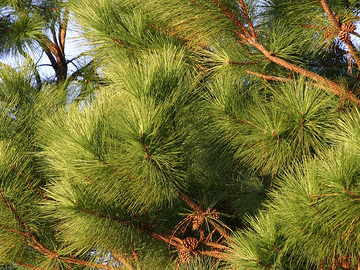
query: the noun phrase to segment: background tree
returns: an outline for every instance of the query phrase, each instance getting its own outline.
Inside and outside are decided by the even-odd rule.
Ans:
[[[73,92],[72,96],[78,96],[82,97],[88,95],[92,91],[94,83],[97,83],[99,79],[94,69],[90,55],[86,56],[81,51],[85,51],[85,46],[80,50],[77,48],[72,49],[71,56],[71,60],[66,54],[70,50],[65,50],[65,46],[69,41],[68,35],[70,30],[74,31],[74,25],[72,22],[72,14],[69,9],[69,5],[67,1],[57,0],[43,0],[39,1],[29,0],[21,0],[17,1],[0,1],[0,53],[5,59],[10,57],[14,58],[21,56],[23,61],[28,63],[33,75],[35,84],[39,90],[44,83],[68,81]],[[46,73],[42,72],[46,68],[53,71],[54,77],[47,77]],[[48,63],[42,63],[44,59],[47,59]],[[75,34],[70,32],[72,36]]]
[[[84,268],[125,269],[356,269],[360,261],[358,233],[359,166],[358,162],[359,132],[359,55],[356,43],[359,4],[353,1],[292,1],[164,0],[91,1],[80,0],[69,4],[83,28],[83,34],[92,46],[92,64],[98,69],[107,84],[95,82],[96,90],[92,97],[80,103],[69,101],[69,84],[59,76],[56,84],[34,84],[31,69],[15,70],[5,65],[1,69],[0,103],[1,107],[0,164],[0,261],[16,263],[19,267],[37,269],[80,269]]]

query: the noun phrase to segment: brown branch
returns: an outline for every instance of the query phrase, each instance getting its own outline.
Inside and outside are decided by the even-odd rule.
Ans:
[[[358,52],[357,52],[355,47],[350,39],[349,38],[346,42],[347,47],[348,46],[350,54],[351,54],[355,61],[359,69],[360,69],[360,58],[358,54]]]
[[[174,236],[166,236],[155,233],[151,233],[152,236],[157,239],[165,242],[176,247],[181,249],[185,247],[184,246],[183,243],[181,239]]]
[[[280,77],[269,75],[267,75],[251,71],[247,70],[245,70],[245,72],[251,75],[253,75],[260,78],[264,79],[266,81],[272,81],[285,82],[283,83],[290,82],[298,82],[298,80],[294,79],[292,79]],[[317,83],[310,83],[315,87],[325,90],[329,89],[325,87],[324,86]],[[246,123],[247,122],[243,123],[246,124]],[[306,83],[305,81],[304,84]]]
[[[226,253],[221,252],[216,250],[208,251],[204,251],[201,250],[197,251],[197,252],[203,255],[210,256],[221,260],[225,260],[229,259],[230,255]]]
[[[51,65],[55,72],[56,72],[57,68],[58,70],[58,65],[53,55],[52,56],[50,49],[45,46],[44,48],[43,46],[44,51],[48,58],[51,64]]]
[[[0,190],[0,196],[3,203],[9,210],[14,216],[16,220],[19,224],[22,227],[26,230],[28,230],[27,226],[25,224],[20,216],[13,205],[10,204],[5,197],[1,189]]]
[[[223,227],[218,224],[217,223],[210,220],[209,221],[209,222],[221,235],[227,242],[230,242],[230,236],[227,230]]]
[[[67,28],[69,17],[69,12],[68,8],[65,8],[62,21],[60,25],[59,38],[59,43],[60,41],[59,47],[63,55],[64,55],[65,43]]]
[[[80,265],[90,267],[103,269],[108,270],[113,270],[114,268],[114,267],[101,264],[87,261],[79,259],[74,258],[66,257],[59,256],[59,260],[66,263]]]
[[[199,205],[198,205],[184,193],[178,192],[179,197],[198,214],[203,214],[205,213]],[[220,234],[228,241],[229,241],[229,235],[226,230],[214,222],[211,222],[211,223]]]
[[[353,32],[354,33],[350,33],[357,37],[360,38],[360,34]]]
[[[41,35],[41,41],[44,46],[52,53],[56,56],[58,55],[58,50],[56,44],[47,37],[48,36],[43,35],[42,37]]]
[[[40,188],[35,186],[23,173],[19,171],[19,169],[15,166],[13,166],[13,168],[15,172],[20,174],[21,178],[26,182],[29,187],[35,191],[43,198],[44,198],[44,195]]]
[[[331,10],[326,0],[319,0],[324,10],[334,27],[336,27],[339,31],[341,30],[340,25],[340,24]]]
[[[251,71],[247,70],[244,71],[249,74],[257,77],[260,78],[264,79],[266,81],[274,81],[283,82],[287,82],[294,81],[288,78],[278,77],[277,76],[267,75]]]
[[[31,269],[40,270],[47,270],[39,267],[37,267],[35,266],[30,264],[17,262],[16,264],[23,267]]]
[[[43,35],[40,39],[40,43],[51,63],[51,65],[55,72],[56,77],[59,81],[63,81],[66,79],[67,75],[67,64],[65,56],[57,44],[50,40],[47,36]],[[56,37],[53,38],[56,39]]]
[[[134,270],[134,267],[120,254],[115,252],[111,252],[115,259],[121,262],[121,264],[127,268],[129,270]]]
[[[6,227],[7,226],[0,225],[1,228],[23,236],[32,241],[33,242],[28,242],[29,246],[30,246],[39,252],[45,255],[50,257],[52,259],[57,259],[64,262],[68,263],[73,264],[98,268],[109,270],[109,269],[113,269],[113,267],[109,267],[101,264],[95,263],[90,262],[79,259],[66,257],[64,256],[59,256],[56,252],[52,251],[45,246],[41,243],[30,233],[24,233],[14,229]],[[8,207],[7,208],[11,209],[14,214],[21,225],[25,228],[26,228],[25,224],[23,223],[15,210],[7,201],[3,195],[1,189],[0,191],[0,195],[2,199],[4,204]],[[34,266],[33,267],[32,269],[41,269]]]
[[[32,247],[39,252],[48,256],[52,259],[58,258],[58,254],[53,252],[44,246],[39,242],[33,236],[29,236],[30,239],[34,241],[35,239],[35,243],[30,242],[27,244]]]
[[[135,260],[137,264],[137,268],[139,268],[136,270],[142,270],[142,268],[140,264],[140,262],[138,256],[138,255],[135,250],[132,250],[134,260]]]
[[[250,38],[251,36],[251,35],[244,25],[243,25],[241,21],[237,19],[235,15],[227,10],[227,9],[220,4],[218,0],[211,0],[215,5],[219,7],[219,8],[223,13],[225,15],[237,26],[241,29],[242,33],[237,32],[238,36],[240,36],[244,39],[245,38]]]
[[[122,47],[126,47],[125,48],[130,50],[134,50],[129,44],[124,41],[120,41],[114,38],[110,37],[110,39],[118,45]]]
[[[108,215],[102,213],[96,212],[86,209],[80,207],[76,205],[75,207],[81,211],[88,214],[102,218],[107,219],[109,219],[117,222],[121,224],[133,227],[135,227],[133,223],[129,221],[123,220],[119,218]]]
[[[248,9],[243,0],[239,0],[239,3],[243,14],[245,18],[250,29],[251,34],[255,39],[257,35],[257,34],[252,23],[251,18],[250,18],[248,13]]]
[[[351,196],[356,197],[358,199],[360,199],[360,196],[359,196],[356,194],[352,192],[346,188],[344,187],[345,192]]]
[[[57,38],[55,30],[55,25],[53,22],[50,28],[53,38],[53,40],[54,44],[57,49],[59,48],[59,44]]]
[[[221,250],[225,250],[229,249],[229,247],[219,244],[207,241],[205,241],[204,244],[210,247],[215,248]]]
[[[152,156],[148,149],[148,148],[143,140],[141,138],[141,142],[143,146],[144,151],[146,155],[146,159],[151,160],[152,160]]]
[[[348,91],[340,85],[330,80],[310,71],[288,62],[276,56],[270,52],[261,44],[257,41],[252,40],[248,39],[247,41],[260,51],[266,57],[271,61],[287,69],[295,72],[306,77],[315,81],[324,87],[328,88],[331,92],[338,96],[342,98],[347,99],[353,102],[360,107],[360,100],[356,98],[352,92]]]
[[[196,212],[199,214],[202,214],[204,212],[200,206],[199,206],[191,199],[185,194],[180,192],[178,192],[179,197],[189,206]]]
[[[29,237],[30,234],[28,233],[24,233],[15,229],[7,227],[1,224],[0,223],[0,228],[11,232],[17,234],[18,234],[25,237]]]

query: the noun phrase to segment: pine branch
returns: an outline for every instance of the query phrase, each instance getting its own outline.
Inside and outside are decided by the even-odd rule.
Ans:
[[[56,56],[58,55],[58,49],[55,43],[48,38],[48,37],[44,35],[42,36],[41,37],[41,41],[43,45],[44,45],[47,50],[45,51],[50,51],[52,53]]]
[[[0,227],[4,229],[23,236],[31,241],[28,242],[29,246],[30,246],[39,252],[47,256],[52,259],[57,259],[63,262],[73,264],[81,265],[83,266],[99,268],[108,270],[113,269],[113,267],[109,267],[105,265],[91,262],[75,258],[63,256],[58,255],[58,253],[49,249],[41,243],[30,233],[26,233],[26,234],[11,228],[8,228],[4,226],[0,225]],[[41,269],[36,267],[31,269]],[[20,265],[19,261],[18,264]],[[1,192],[0,195],[2,194]]]
[[[2,189],[0,189],[0,196],[3,203],[14,216],[19,225],[25,229],[27,231],[29,231],[26,225],[22,219],[19,214],[16,210],[14,206],[9,203],[5,197],[2,191]]]
[[[226,16],[238,27],[242,30],[236,34],[238,35],[238,36],[245,40],[246,39],[252,36],[240,20],[238,20],[234,14],[229,11],[222,5],[220,3],[218,0],[211,0],[215,5],[219,7],[219,8],[223,13]]]
[[[12,228],[10,228],[1,224],[0,223],[0,228],[11,232],[16,234],[21,235],[25,237],[29,237],[30,235],[29,233],[25,233]]]
[[[125,48],[129,50],[134,50],[129,44],[124,41],[120,41],[112,37],[109,38],[118,45]]]
[[[353,102],[360,107],[360,100],[356,98],[352,92],[348,91],[340,85],[328,79],[310,71],[288,62],[276,56],[270,52],[261,44],[257,41],[247,40],[251,44],[267,57],[271,61],[287,69],[304,76],[317,82],[325,87],[328,87],[330,91],[341,98],[347,99]]]
[[[339,33],[340,31],[341,33],[341,23],[336,19],[335,15],[332,11],[326,0],[319,0],[324,10],[331,22],[334,28],[335,27]],[[350,38],[345,40],[345,42],[349,49],[350,53],[354,59],[357,64],[358,68],[360,68],[360,58],[357,52],[355,47],[352,42]]]
[[[30,188],[35,191],[43,198],[44,198],[44,195],[40,188],[36,186],[21,172],[19,170],[16,166],[13,166],[13,168],[15,172],[20,174],[21,178],[25,181]]]
[[[47,270],[39,267],[37,267],[36,266],[26,263],[17,262],[16,264],[23,267],[31,269],[40,270]]]
[[[201,214],[204,212],[200,206],[199,206],[191,199],[185,194],[181,192],[178,192],[179,197],[189,206],[193,209],[196,213]]]
[[[241,31],[235,31],[239,38],[241,42],[250,45],[254,47],[263,54],[266,58],[272,62],[277,64],[289,70],[304,76],[315,81],[321,85],[327,88],[333,93],[341,98],[347,99],[353,102],[358,106],[360,106],[360,100],[354,96],[354,94],[346,89],[340,85],[328,79],[317,74],[286,61],[283,59],[275,55],[264,47],[258,40],[256,36],[254,36],[247,31],[243,24],[238,20],[234,14],[230,12],[225,8],[220,5],[217,0],[211,0],[217,6],[219,6],[224,15],[228,17],[235,25],[239,27]]]
[[[137,252],[136,251],[132,249],[133,257],[137,264],[137,270],[142,270],[142,267],[141,267]]]
[[[69,18],[69,9],[67,8],[65,8],[62,21],[60,25],[59,36],[59,43],[60,41],[59,47],[63,55],[64,55],[65,49],[65,40],[67,31],[67,27]]]
[[[50,30],[52,34],[54,44],[56,48],[59,48],[59,44],[58,42],[56,33],[55,28],[55,22],[53,23],[52,24],[50,28]]]
[[[111,252],[111,253],[114,257],[117,260],[121,262],[121,264],[129,270],[134,270],[134,268],[123,256],[116,252]]]
[[[360,199],[360,196],[359,196],[356,194],[352,192],[348,189],[344,187],[345,192],[351,196],[357,198],[355,199]]]
[[[170,235],[163,235],[156,233],[151,233],[152,236],[157,239],[165,242],[180,249],[183,249],[184,247],[182,240],[180,238]]]
[[[203,211],[201,207],[198,205],[184,193],[180,192],[178,192],[179,197],[198,214],[203,215],[207,212],[205,211]],[[211,223],[220,234],[228,241],[230,241],[229,237],[229,233],[223,228],[214,222],[211,222]]]
[[[294,79],[285,78],[271,75],[267,75],[255,72],[249,70],[245,70],[245,72],[249,74],[265,80],[266,81],[274,81],[287,83],[288,82],[299,82],[298,80]],[[312,86],[325,90],[329,89],[327,88],[323,85],[316,83],[311,83]],[[306,82],[302,82],[305,84],[306,84]]]
[[[254,28],[251,18],[250,18],[248,13],[248,9],[243,0],[239,0],[239,3],[243,14],[245,18],[250,29],[251,34],[253,37],[257,37],[257,34]]]
[[[285,82],[289,82],[294,81],[288,78],[279,77],[270,75],[267,75],[255,72],[249,70],[245,70],[245,72],[249,74],[257,77],[260,78],[264,79],[266,81],[272,81]]]
[[[132,227],[136,227],[132,222],[125,220],[123,220],[119,218],[105,214],[99,212],[95,212],[87,209],[82,208],[76,205],[76,208],[81,211],[88,214],[98,217],[115,221],[123,225],[126,225]]]
[[[231,249],[227,246],[216,243],[214,243],[209,241],[205,241],[204,244],[212,248],[215,248],[221,250],[228,250]]]
[[[32,69],[35,75],[35,77],[37,84],[37,89],[40,90],[42,84],[39,72],[36,67],[36,65],[31,57],[25,52],[21,50],[20,53],[27,61],[29,61],[33,68],[34,69]]]
[[[0,227],[12,232],[23,236],[32,241],[27,243],[36,250],[45,255],[46,255],[52,259],[58,259],[64,262],[80,265],[93,267],[97,267],[103,269],[114,269],[103,265],[89,262],[82,260],[74,258],[70,258],[62,256],[60,257],[57,253],[52,251],[45,246],[41,243],[32,235],[20,216],[14,207],[7,200],[3,194],[0,188],[0,196],[2,200],[5,205],[13,214],[20,225],[20,226],[24,228],[29,233],[24,233],[11,228],[8,228],[4,226]]]
[[[334,27],[336,27],[339,31],[341,30],[341,26],[339,21],[336,19],[335,15],[330,8],[326,0],[319,0],[324,10]]]
[[[221,260],[225,260],[229,259],[230,255],[222,252],[216,251],[218,250],[204,251],[201,250],[197,252],[199,253],[206,256],[210,256]]]

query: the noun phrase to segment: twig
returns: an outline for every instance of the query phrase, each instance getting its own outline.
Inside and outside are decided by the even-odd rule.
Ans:
[[[95,212],[87,209],[82,208],[77,205],[75,207],[81,211],[88,214],[102,218],[107,219],[109,219],[117,222],[121,224],[133,227],[135,227],[133,223],[129,221],[120,219],[120,218],[115,217],[105,214],[99,212]]]
[[[287,78],[280,77],[269,75],[267,75],[251,71],[247,70],[244,71],[249,74],[257,77],[260,78],[264,79],[266,81],[273,81],[284,82],[288,82],[292,81],[291,79]]]
[[[252,23],[251,18],[250,18],[248,13],[248,9],[243,0],[239,0],[239,3],[243,14],[245,18],[250,29],[251,34],[255,39],[257,35],[257,34]]]
[[[324,10],[334,27],[336,27],[340,32],[340,24],[337,20],[335,16],[331,10],[326,0],[319,0]]]
[[[237,32],[238,36],[239,36],[244,39],[247,38],[252,37],[248,30],[246,28],[242,23],[240,20],[238,20],[234,14],[230,12],[224,7],[220,4],[218,0],[211,0],[215,5],[219,7],[222,12],[229,18],[230,18],[233,23],[241,29],[242,33]]]
[[[44,195],[40,188],[37,187],[21,172],[19,170],[16,166],[13,166],[13,168],[15,172],[20,174],[21,178],[25,181],[30,188],[34,190],[43,198],[44,198]]]
[[[134,270],[133,266],[120,254],[115,252],[111,252],[115,258],[116,260],[120,261],[122,265],[123,265],[129,270]]]
[[[133,256],[135,260],[137,263],[137,267],[138,269],[136,270],[142,270],[142,268],[140,264],[140,262],[138,256],[138,255],[135,250],[132,250]]]
[[[3,203],[9,210],[14,216],[16,220],[19,224],[22,227],[26,230],[29,231],[27,227],[23,221],[19,214],[16,210],[14,206],[9,203],[5,197],[1,189],[0,190],[0,196]]]
[[[20,262],[16,263],[17,265],[22,266],[26,268],[38,270],[47,270],[45,269],[38,267],[35,266],[30,264],[25,263],[21,263]]]
[[[200,251],[202,250],[198,251],[200,254],[213,257],[219,259],[223,260],[227,260],[230,256],[229,254],[217,251],[218,250],[206,251]]]

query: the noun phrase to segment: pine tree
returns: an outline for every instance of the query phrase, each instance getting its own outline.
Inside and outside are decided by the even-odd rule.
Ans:
[[[73,76],[57,77],[58,81],[37,84],[34,64],[17,70],[2,64],[0,72],[0,261],[25,269],[343,269],[360,268],[359,223],[360,139],[359,54],[357,25],[360,7],[357,1],[303,0],[234,1],[222,0],[92,0],[66,1],[81,27],[83,36],[92,49],[88,54],[91,60],[91,91],[83,91],[74,101],[71,85]],[[5,5],[22,6],[27,1],[4,1]],[[37,13],[27,12],[28,20],[42,20]]]

